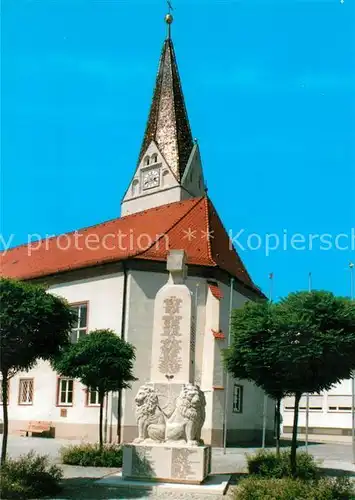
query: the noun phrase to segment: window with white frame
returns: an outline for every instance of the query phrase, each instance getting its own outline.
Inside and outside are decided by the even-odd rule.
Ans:
[[[328,405],[328,411],[331,412],[351,412],[352,408],[352,396],[350,395],[328,395],[327,401]]]
[[[308,398],[308,405],[309,411],[320,412],[323,408],[324,400],[323,395],[313,394],[309,394]],[[295,396],[288,396],[284,398],[283,404],[285,411],[293,411],[295,404]],[[299,404],[299,411],[301,412],[306,411],[307,405],[307,396],[305,395],[301,397]]]
[[[87,389],[87,405],[90,406],[98,406],[99,404],[99,394],[97,390],[89,389]]]
[[[88,306],[86,302],[81,304],[75,304],[71,306],[72,310],[76,313],[76,318],[74,326],[71,333],[71,342],[76,343],[83,336],[87,334],[87,314]]]
[[[242,413],[243,407],[243,387],[242,385],[234,384],[233,391],[233,413]]]
[[[18,400],[20,405],[32,405],[33,403],[34,384],[34,380],[31,378],[27,378],[29,379],[20,379],[19,384],[19,396]]]
[[[60,378],[58,381],[58,405],[65,405],[69,406],[73,404],[73,394],[74,380],[72,379]]]

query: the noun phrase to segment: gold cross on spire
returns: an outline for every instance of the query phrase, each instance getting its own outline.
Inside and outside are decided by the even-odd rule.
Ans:
[[[171,13],[171,11],[174,9],[170,0],[167,0],[168,9],[168,13],[165,17],[165,20],[168,26],[168,39],[172,38],[171,37],[171,25],[173,21],[173,17]]]

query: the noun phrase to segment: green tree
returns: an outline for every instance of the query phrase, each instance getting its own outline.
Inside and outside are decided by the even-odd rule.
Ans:
[[[234,310],[232,317],[232,342],[230,348],[224,352],[224,360],[226,368],[235,378],[244,379],[252,381],[276,401],[276,448],[278,456],[280,449],[280,403],[285,394],[284,380],[274,372],[274,368],[271,364],[272,360],[269,353],[271,337],[276,334],[279,327],[278,315],[278,305],[263,301],[261,302],[247,302],[243,308]]]
[[[89,389],[98,391],[100,408],[99,417],[99,440],[100,448],[103,448],[103,408],[105,395],[109,392],[115,392],[130,387],[130,382],[137,380],[133,375],[133,365],[135,358],[135,351],[133,346],[119,337],[111,330],[94,330],[86,336],[81,337],[77,343],[69,346],[58,358],[54,363],[54,367],[61,375],[78,379]]]
[[[274,348],[276,364],[287,378],[286,393],[295,395],[295,401],[291,453],[291,469],[295,472],[299,403],[303,393],[319,393],[324,390],[328,390],[336,383],[351,377],[352,370],[355,369],[355,302],[347,298],[337,297],[327,291],[315,291],[310,293],[304,292],[292,293],[280,302],[280,340],[274,339]]]
[[[234,312],[232,325],[233,339],[232,345],[225,353],[226,368],[235,376],[249,379],[276,399],[289,395],[295,395],[295,404],[291,451],[291,466],[294,474],[296,469],[296,456],[299,401],[304,393],[317,393],[330,389],[333,384],[350,377],[355,365],[355,303],[348,299],[334,296],[331,292],[316,291],[292,293],[278,304],[247,304],[243,309]]]
[[[8,387],[9,381],[17,372],[30,370],[39,359],[51,361],[69,342],[69,335],[74,320],[74,316],[69,306],[64,300],[46,292],[44,288],[28,283],[2,278],[0,278],[0,349],[1,373],[2,379],[1,384],[3,407],[3,433],[1,463],[5,462],[6,458],[8,435]]]

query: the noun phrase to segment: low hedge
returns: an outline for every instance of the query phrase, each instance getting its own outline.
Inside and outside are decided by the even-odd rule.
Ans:
[[[118,468],[122,466],[122,450],[120,446],[114,445],[105,445],[101,450],[98,444],[81,444],[79,445],[73,445],[66,447],[61,450],[61,456],[63,464],[71,465]]]
[[[274,451],[260,450],[258,452],[252,455],[246,455],[248,466],[248,470],[249,474],[256,475],[268,478],[276,478],[291,477],[290,452],[289,450],[282,450],[279,457],[278,457]],[[297,478],[306,480],[315,479],[319,477],[318,465],[313,456],[305,452],[297,452],[297,463],[296,476]]]
[[[299,479],[286,478],[278,479],[261,478],[256,476],[250,476],[240,482],[236,490],[235,499],[238,500],[332,500],[350,500],[355,498],[355,489],[353,484],[348,477],[335,478],[324,478],[317,480],[312,480],[306,481]]]
[[[8,500],[23,500],[33,498],[39,498],[44,496],[55,495],[60,491],[59,482],[63,476],[62,470],[58,466],[50,464],[48,457],[36,455],[33,451],[17,459],[9,459],[2,465],[0,475],[0,498]]]

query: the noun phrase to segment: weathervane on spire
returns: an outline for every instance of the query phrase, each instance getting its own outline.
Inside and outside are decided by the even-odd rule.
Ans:
[[[170,40],[171,36],[171,25],[173,21],[173,17],[171,13],[172,10],[174,10],[172,4],[170,0],[167,0],[168,9],[168,13],[165,17],[165,20],[168,26],[168,37]]]

